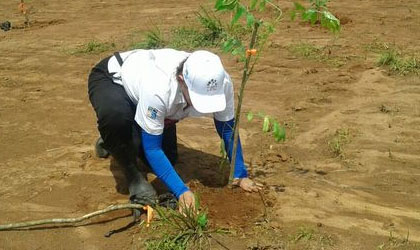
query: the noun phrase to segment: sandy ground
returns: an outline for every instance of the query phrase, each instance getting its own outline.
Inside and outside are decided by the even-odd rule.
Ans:
[[[411,243],[420,242],[420,80],[418,76],[391,76],[386,69],[376,67],[377,54],[367,48],[383,43],[392,44],[410,53],[420,52],[420,5],[418,0],[395,1],[389,0],[332,1],[331,8],[345,23],[338,38],[323,30],[284,18],[248,85],[244,111],[264,111],[287,124],[288,140],[278,145],[272,138],[261,134],[259,122],[247,123],[244,119],[241,134],[245,155],[252,176],[266,185],[265,195],[268,222],[261,222],[264,206],[259,195],[223,188],[218,166],[219,156],[219,141],[210,119],[192,119],[179,122],[180,163],[176,166],[183,179],[196,191],[200,193],[213,225],[230,228],[238,233],[220,238],[230,249],[375,249],[390,240],[390,232],[398,239],[408,237]],[[128,197],[118,183],[121,173],[112,161],[95,157],[92,147],[97,137],[95,116],[87,96],[87,76],[92,66],[110,53],[72,55],[70,51],[93,40],[117,44],[115,50],[127,48],[134,34],[141,34],[156,24],[163,30],[195,20],[194,12],[198,10],[201,1],[145,1],[123,0],[111,2],[39,0],[29,2],[32,26],[22,29],[24,18],[17,12],[17,1],[0,1],[0,21],[10,20],[17,28],[0,34],[0,224],[46,218],[79,216],[115,203],[125,203]],[[120,211],[97,218],[80,227],[44,227],[28,230],[0,232],[0,249],[142,249],[141,239],[145,229],[134,227],[105,239],[103,235],[110,230],[122,227],[132,221],[128,211]],[[312,43],[329,48],[328,60],[321,62],[297,56],[287,49],[299,43]],[[298,245],[290,241],[303,228],[313,228],[314,234],[329,239],[326,244],[314,240]],[[342,157],[336,157],[328,147],[337,131],[347,131]],[[240,81],[241,66],[227,55],[221,55],[237,86]],[[278,3],[287,12],[293,6],[290,1]]]

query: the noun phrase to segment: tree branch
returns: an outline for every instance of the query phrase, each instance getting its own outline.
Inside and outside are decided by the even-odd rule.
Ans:
[[[73,223],[77,223],[89,219],[93,217],[113,211],[125,209],[142,209],[145,205],[137,204],[119,204],[117,205],[112,205],[104,209],[100,210],[84,215],[80,217],[72,218],[58,218],[39,220],[8,224],[0,225],[0,231],[21,228],[41,225],[50,224],[58,224]]]

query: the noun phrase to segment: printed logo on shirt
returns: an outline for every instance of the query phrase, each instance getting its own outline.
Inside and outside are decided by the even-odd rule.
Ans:
[[[158,109],[157,111],[157,109],[150,106],[149,105],[147,112],[147,117],[148,117],[153,120],[156,120],[157,116]]]
[[[218,87],[217,81],[215,79],[211,79],[207,84],[207,92],[213,91],[217,90],[217,85]]]

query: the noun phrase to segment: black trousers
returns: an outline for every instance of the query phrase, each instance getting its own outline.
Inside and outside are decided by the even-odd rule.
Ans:
[[[130,99],[122,86],[113,82],[107,66],[110,56],[99,62],[92,70],[89,76],[88,83],[88,88],[89,98],[97,116],[98,129],[104,142],[104,147],[116,158],[123,162],[128,161],[127,165],[136,161],[136,157],[140,157],[146,165],[149,165],[145,158],[141,142],[141,129],[134,119],[136,107]],[[176,125],[173,123],[164,129],[162,147],[166,155],[173,165],[176,163],[178,157],[177,150],[177,146]]]

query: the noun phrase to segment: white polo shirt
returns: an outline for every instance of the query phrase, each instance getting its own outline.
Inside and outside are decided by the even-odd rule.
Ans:
[[[165,119],[178,120],[188,117],[196,117],[210,115],[200,113],[191,106],[185,109],[187,105],[176,78],[176,69],[182,61],[190,55],[190,53],[169,49],[160,49],[156,50],[134,50],[120,53],[123,63],[121,68],[115,56],[111,57],[108,63],[108,67],[109,73],[113,75],[114,82],[123,86],[127,94],[131,100],[137,107],[134,119],[139,125],[143,129],[149,134],[158,135],[163,133]],[[213,117],[217,120],[222,121],[228,121],[234,118],[234,102],[233,85],[230,77],[227,73],[224,82],[224,87],[226,99],[226,107],[224,111],[213,113]]]

